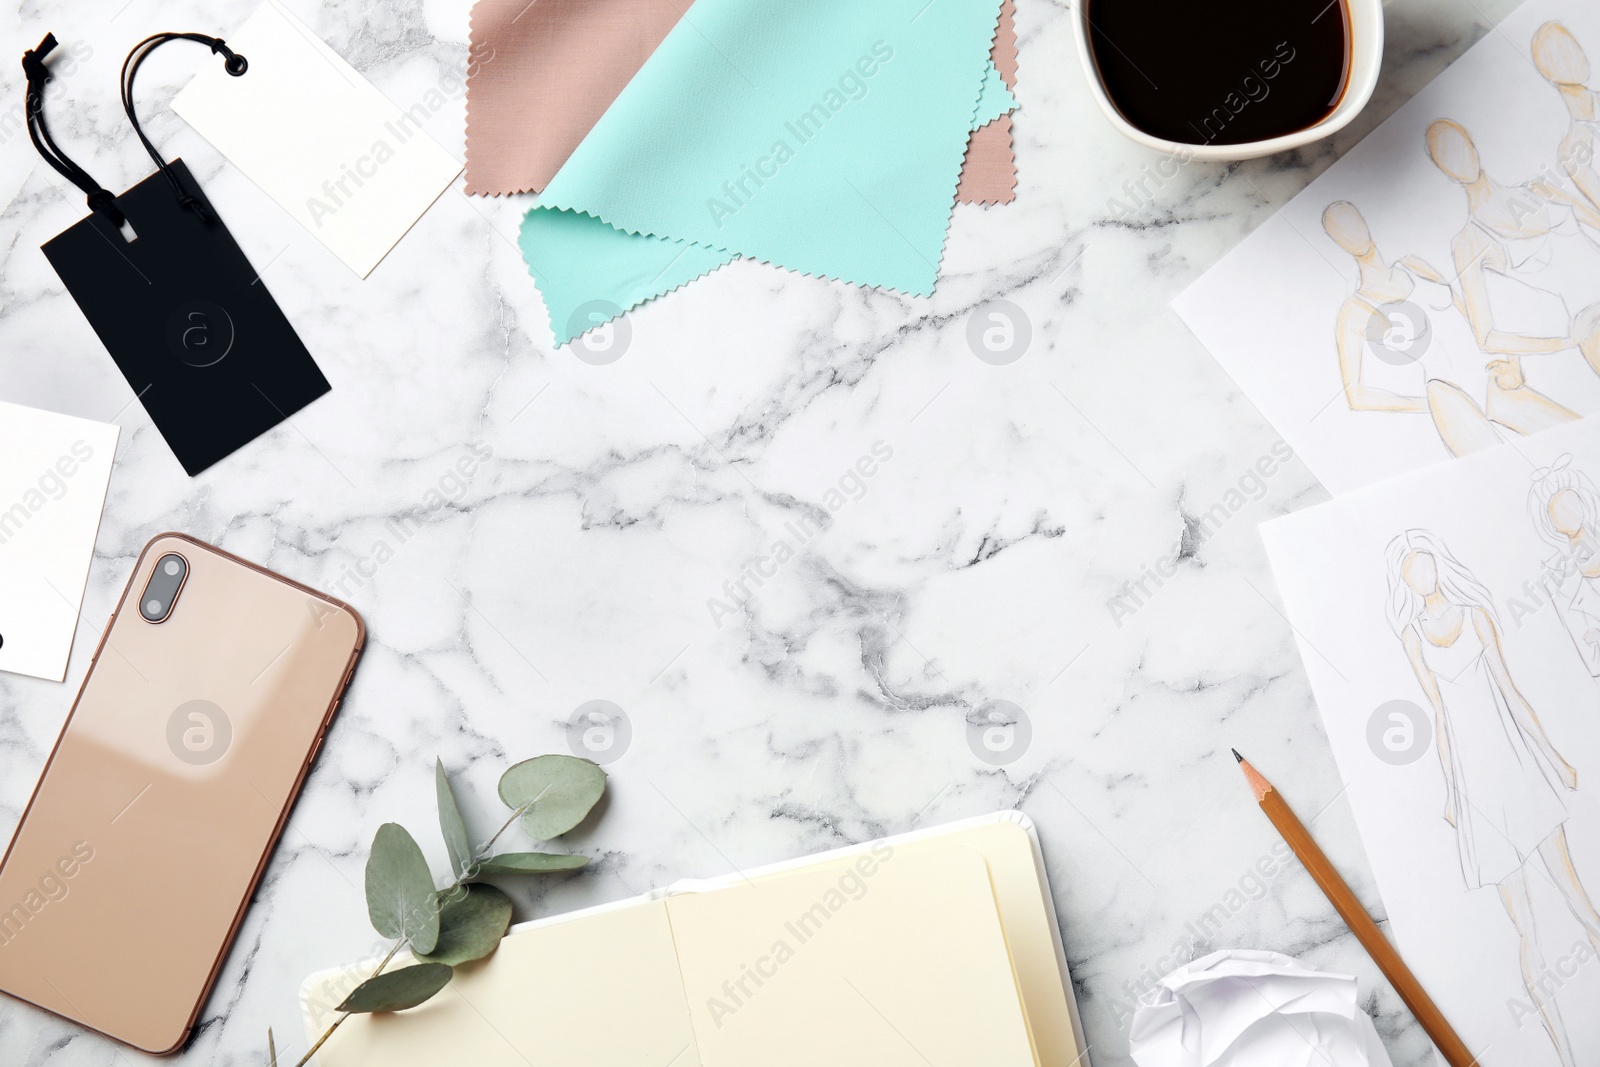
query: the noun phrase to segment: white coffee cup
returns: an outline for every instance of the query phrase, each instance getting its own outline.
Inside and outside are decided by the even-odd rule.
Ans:
[[[1322,120],[1301,130],[1265,140],[1237,144],[1193,143],[1174,142],[1150,134],[1132,125],[1112,102],[1094,60],[1090,41],[1089,8],[1095,0],[1077,0],[1074,33],[1078,54],[1095,99],[1111,124],[1134,142],[1167,154],[1180,154],[1193,161],[1229,161],[1259,157],[1293,149],[1328,136],[1349,124],[1368,102],[1378,82],[1384,38],[1383,0],[1345,0],[1350,24],[1350,65],[1344,90],[1332,111]]]

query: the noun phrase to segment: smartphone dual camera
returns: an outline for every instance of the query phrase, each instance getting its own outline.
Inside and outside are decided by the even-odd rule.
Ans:
[[[189,565],[183,557],[175,553],[168,553],[159,559],[140,598],[140,614],[149,623],[160,623],[170,616],[189,572]]]

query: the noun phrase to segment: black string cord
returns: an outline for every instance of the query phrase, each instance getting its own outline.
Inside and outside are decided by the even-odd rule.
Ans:
[[[39,153],[56,171],[86,193],[86,202],[91,209],[103,215],[117,227],[124,225],[125,217],[116,204],[114,195],[100,185],[81,167],[63,153],[53,140],[44,117],[43,106],[44,88],[53,75],[44,60],[59,45],[53,34],[47,34],[38,47],[24,52],[21,63],[26,75],[26,120],[31,140]]]
[[[121,73],[121,97],[124,110],[134,130],[158,169],[170,184],[180,204],[192,210],[205,221],[210,221],[210,215],[200,200],[187,190],[142,129],[135,111],[133,95],[134,81],[140,66],[154,49],[170,41],[187,40],[207,45],[213,53],[224,55],[226,72],[235,77],[243,75],[248,68],[247,60],[230,49],[222,39],[196,33],[167,32],[153,35],[136,44],[125,59]]]

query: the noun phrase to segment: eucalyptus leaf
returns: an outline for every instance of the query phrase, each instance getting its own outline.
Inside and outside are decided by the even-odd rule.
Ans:
[[[472,861],[472,849],[465,825],[441,760],[436,759],[436,788],[439,819],[443,838],[447,848],[453,875],[459,878],[466,876]]]
[[[338,1007],[338,1011],[348,1013],[367,1013],[401,1011],[424,1003],[445,987],[453,976],[450,966],[438,963],[424,963],[378,975],[363,982]]]
[[[494,952],[509,927],[512,916],[512,902],[505,893],[491,885],[474,884],[458,888],[448,893],[441,909],[441,928],[438,943],[431,953],[417,957],[423,961],[455,966],[485,957]]]
[[[539,840],[553,839],[571,830],[581,822],[602,796],[606,787],[606,773],[592,761],[571,756],[555,754],[541,756],[516,764],[505,772],[499,783],[499,792],[503,801],[514,810],[528,806],[521,819],[524,830]]]
[[[572,871],[586,866],[589,861],[588,857],[577,855],[562,855],[542,853],[507,853],[482,860],[474,868],[474,874],[536,874]]]
[[[431,874],[419,847],[409,833],[398,824],[386,823],[377,830],[366,868],[365,887],[370,919],[377,932],[385,937],[409,940],[414,952],[425,953],[434,951],[439,935],[439,906]]]

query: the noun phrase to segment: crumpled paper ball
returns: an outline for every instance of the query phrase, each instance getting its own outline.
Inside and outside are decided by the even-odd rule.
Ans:
[[[1130,1031],[1130,1055],[1142,1067],[1393,1067],[1369,1017],[1358,1005],[1355,977],[1319,972],[1277,952],[1225,949],[1174,970],[1141,998]]]

